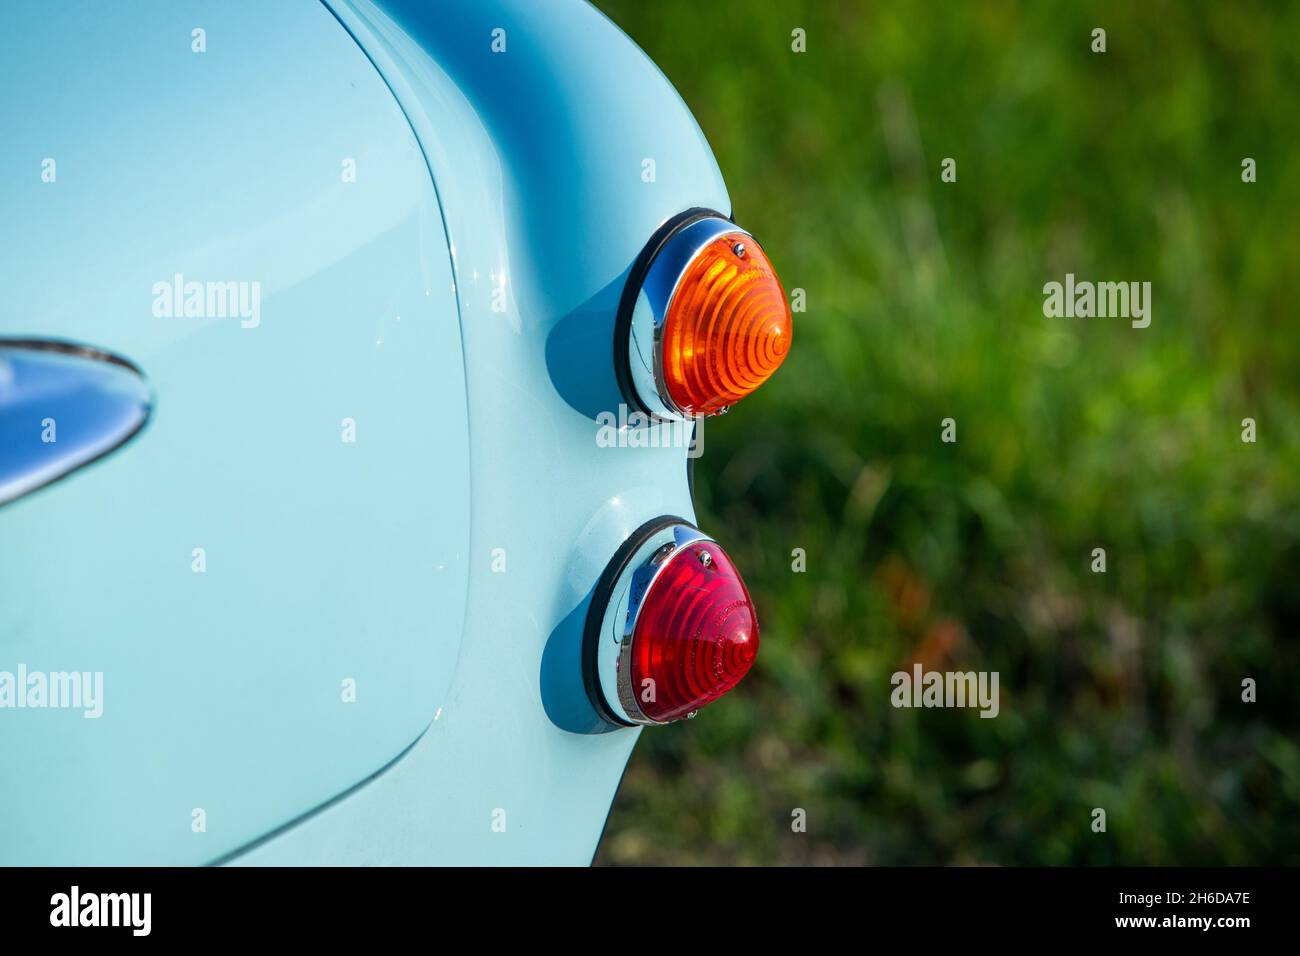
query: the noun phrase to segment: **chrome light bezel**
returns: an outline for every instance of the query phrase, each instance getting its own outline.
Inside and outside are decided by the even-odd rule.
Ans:
[[[674,557],[690,545],[713,539],[682,519],[667,517],[649,523],[631,535],[607,568],[608,579],[598,584],[589,613],[585,643],[588,693],[598,713],[612,723],[628,726],[656,726],[672,722],[654,720],[643,712],[631,676],[631,658],[633,637],[646,598],[663,570]]]
[[[697,418],[678,406],[669,393],[663,373],[663,334],[665,320],[683,276],[692,261],[711,242],[724,234],[735,234],[751,239],[752,235],[729,219],[711,210],[696,209],[670,220],[661,227],[634,266],[625,289],[616,326],[615,345],[615,364],[626,398],[640,410],[658,420],[679,421]]]

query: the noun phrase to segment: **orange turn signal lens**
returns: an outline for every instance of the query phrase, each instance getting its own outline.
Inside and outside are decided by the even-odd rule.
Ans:
[[[674,292],[662,329],[661,354],[663,384],[674,404],[686,414],[697,416],[719,413],[755,390],[777,370],[789,351],[792,338],[792,316],[785,294],[766,255],[750,235],[734,231],[718,237],[702,247],[683,273]]]

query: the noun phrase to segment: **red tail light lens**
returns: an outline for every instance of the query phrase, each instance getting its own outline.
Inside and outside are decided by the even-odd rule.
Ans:
[[[623,542],[595,587],[583,637],[584,683],[595,712],[608,723],[626,725],[660,724],[684,718],[733,689],[753,665],[759,646],[758,624],[752,601],[733,563],[717,543],[678,517],[664,516],[646,523]]]
[[[734,564],[714,541],[698,541],[675,552],[650,585],[640,609],[632,635],[632,687],[642,711],[652,721],[674,721],[723,696],[746,676],[758,651],[758,619]]]
[[[715,542],[702,540],[676,550],[651,582],[636,617],[630,649],[630,684],[642,714],[654,722],[677,720],[722,696],[739,682],[752,666],[758,649],[759,635],[755,612],[748,593],[732,562]]]
[[[698,416],[718,413],[754,391],[773,374],[786,357],[792,340],[791,312],[771,264],[752,236],[734,231],[714,239],[700,250],[679,281],[664,323],[662,339],[663,381],[673,403],[686,414]]]

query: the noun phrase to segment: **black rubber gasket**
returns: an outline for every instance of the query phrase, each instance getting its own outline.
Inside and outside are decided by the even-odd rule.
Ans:
[[[651,537],[668,527],[680,525],[695,529],[694,524],[678,516],[664,515],[647,521],[633,532],[617,550],[597,582],[589,607],[584,627],[582,653],[583,683],[592,705],[601,718],[614,725],[631,727],[639,726],[616,715],[605,699],[600,683],[598,669],[598,652],[602,625],[615,587],[637,552]]]
[[[621,392],[630,407],[654,418],[653,414],[644,404],[636,391],[630,369],[630,335],[632,318],[645,276],[658,253],[671,237],[693,223],[703,219],[716,218],[734,222],[731,218],[715,210],[702,207],[695,207],[668,219],[654,233],[633,264],[623,291],[615,323],[613,349],[615,375]]]

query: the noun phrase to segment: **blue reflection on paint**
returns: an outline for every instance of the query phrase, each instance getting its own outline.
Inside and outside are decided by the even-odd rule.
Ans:
[[[0,342],[0,506],[56,480],[113,450],[139,431],[149,416],[151,405],[150,389],[138,371],[105,354],[56,343]]]

